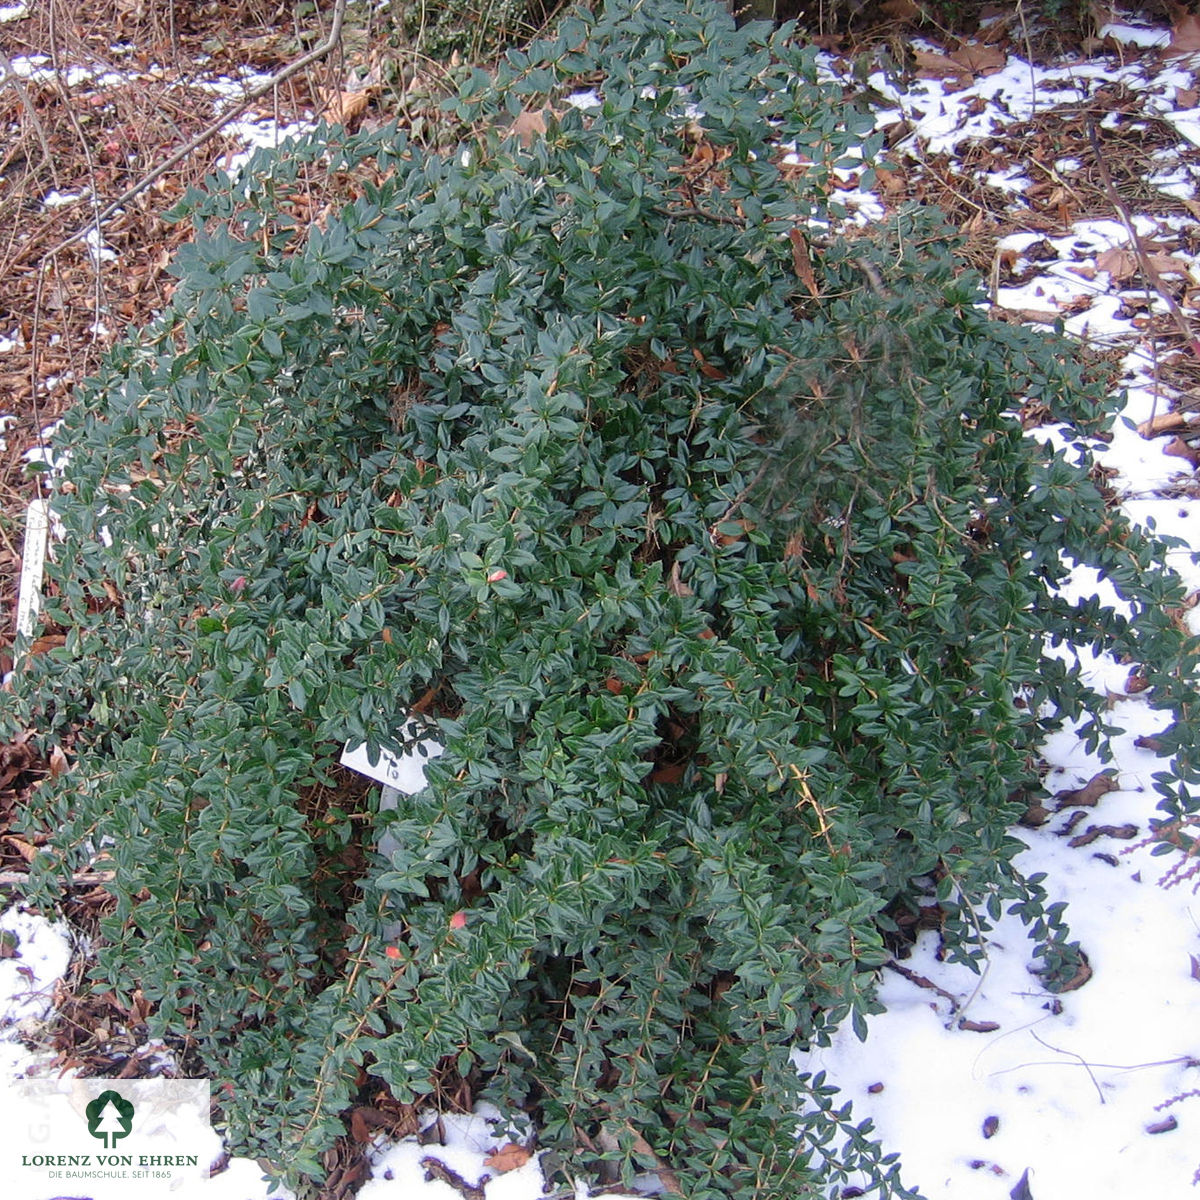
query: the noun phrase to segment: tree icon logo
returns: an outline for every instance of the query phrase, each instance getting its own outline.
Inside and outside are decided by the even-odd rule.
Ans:
[[[106,1149],[114,1149],[116,1141],[130,1134],[135,1109],[133,1104],[114,1090],[109,1089],[103,1092],[85,1107],[89,1133],[93,1136],[103,1140]]]

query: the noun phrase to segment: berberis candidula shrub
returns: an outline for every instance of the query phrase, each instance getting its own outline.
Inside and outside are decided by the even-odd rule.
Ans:
[[[3,699],[4,724],[71,750],[72,768],[38,789],[26,824],[49,835],[29,894],[48,903],[62,875],[103,853],[117,874],[87,987],[151,1005],[147,1026],[209,1077],[234,1148],[315,1180],[352,1104],[482,1095],[531,1114],[561,1170],[619,1178],[659,1169],[689,1197],[790,1197],[864,1167],[881,1194],[910,1195],[821,1078],[797,1077],[788,1053],[873,1010],[873,975],[920,901],[940,907],[948,953],[977,962],[987,921],[1014,907],[1029,919],[1044,987],[1070,976],[1078,960],[1058,911],[1010,862],[1020,843],[1006,831],[1038,789],[1037,746],[1051,720],[1097,701],[1044,646],[1065,637],[1130,654],[1147,672],[1173,754],[1188,650],[1161,611],[1175,585],[1142,575],[1152,551],[1107,509],[1083,469],[1022,434],[1013,412],[1027,399],[1088,430],[1105,414],[1065,343],[991,321],[938,226],[914,213],[850,240],[819,232],[836,162],[878,149],[867,120],[814,82],[813,56],[761,25],[738,29],[719,5],[617,0],[462,87],[456,117],[478,133],[449,157],[419,151],[395,127],[340,140],[325,128],[186,199],[197,237],[179,253],[172,304],[84,387],[55,444],[68,458],[52,500],[62,524],[44,609],[66,644],[32,658]],[[414,710],[446,752],[426,763],[428,786],[387,812],[336,765],[346,742],[399,751]],[[299,179],[315,170],[355,173],[360,197],[312,226],[288,216]],[[1101,567],[1138,609],[1136,623],[1053,592],[1072,560]],[[546,107],[545,136],[505,136],[507,117]],[[582,79],[599,89],[601,105],[580,111],[562,100]],[[785,143],[810,165],[781,166]]]

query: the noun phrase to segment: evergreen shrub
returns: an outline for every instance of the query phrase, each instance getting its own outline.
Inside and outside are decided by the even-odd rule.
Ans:
[[[33,656],[0,700],[5,734],[31,728],[72,763],[34,795],[26,832],[41,844],[28,895],[50,905],[65,874],[101,856],[117,873],[87,986],[149,1013],[146,1026],[209,1076],[234,1152],[258,1154],[291,1180],[319,1180],[348,1107],[385,1092],[401,1103],[483,1096],[532,1115],[562,1171],[624,1181],[649,1170],[690,1197],[794,1197],[863,1169],[879,1194],[911,1195],[823,1078],[798,1077],[788,1054],[875,1010],[873,980],[920,904],[939,906],[948,954],[977,965],[988,921],[1013,908],[1031,922],[1046,987],[1073,973],[1076,956],[1058,909],[1011,862],[1021,843],[1007,831],[1038,791],[1037,747],[1056,714],[1081,717],[1098,702],[1044,646],[1066,637],[1133,656],[1164,710],[1164,754],[1191,752],[1169,709],[1189,704],[1187,646],[1162,613],[1175,585],[1144,573],[1154,548],[1122,525],[1074,459],[1023,435],[1014,412],[1027,399],[1092,430],[1105,418],[1101,397],[1062,342],[990,320],[943,230],[917,212],[850,239],[826,232],[834,165],[878,149],[870,122],[815,82],[814,57],[761,24],[738,29],[717,5],[621,0],[465,83],[453,106],[479,136],[447,157],[417,151],[395,127],[345,139],[325,128],[188,197],[178,215],[195,221],[169,308],[88,382],[57,436],[56,541],[43,619],[66,643]],[[446,750],[426,763],[428,786],[390,811],[336,765],[346,742],[399,751],[412,712]],[[318,168],[355,174],[359,197],[312,227],[287,215],[298,179]],[[1136,608],[1135,622],[1053,593],[1072,559],[1101,568]],[[544,137],[504,137],[505,120],[554,102]],[[576,80],[600,81],[601,106],[584,112],[561,101]],[[782,143],[797,144],[808,170],[781,165]],[[1189,802],[1164,782],[1163,805],[1181,816]]]

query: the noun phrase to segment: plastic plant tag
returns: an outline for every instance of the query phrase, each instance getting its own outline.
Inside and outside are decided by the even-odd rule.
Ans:
[[[419,739],[419,747],[398,756],[381,747],[378,763],[372,765],[369,759],[366,744],[361,744],[351,751],[348,743],[340,759],[341,764],[389,788],[408,794],[414,794],[426,786],[424,762],[443,754],[443,747],[426,735],[427,727],[411,718],[403,728],[398,740]]]
[[[32,637],[36,614],[38,610],[50,522],[49,507],[44,499],[36,499],[31,502],[27,511],[26,533],[19,586],[18,605],[16,623],[18,636]]]

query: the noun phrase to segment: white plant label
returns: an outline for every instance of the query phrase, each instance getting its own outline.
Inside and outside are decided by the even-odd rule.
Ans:
[[[32,637],[35,617],[38,610],[45,562],[50,521],[47,502],[43,499],[35,499],[30,504],[27,511],[26,529],[19,586],[16,625],[17,635]]]
[[[372,765],[369,759],[366,745],[362,744],[351,750],[348,743],[340,759],[341,764],[389,788],[408,794],[415,794],[426,786],[424,766],[428,760],[440,756],[444,748],[431,737],[421,737],[419,751],[416,747],[399,757],[383,748],[377,763]],[[426,727],[410,719],[402,731],[405,738],[417,737],[425,732]]]

